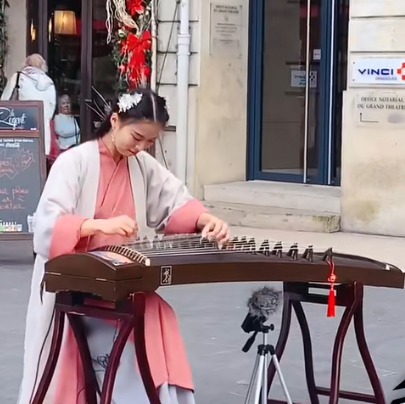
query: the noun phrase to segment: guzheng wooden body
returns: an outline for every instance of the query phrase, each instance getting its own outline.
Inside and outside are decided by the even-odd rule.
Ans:
[[[346,283],[359,282],[365,285],[396,288],[404,288],[404,273],[395,266],[358,256],[336,253],[331,250],[317,251],[311,246],[301,249],[295,244],[271,243],[267,240],[259,244],[255,239],[236,238],[221,249],[218,245],[195,235],[190,236],[156,237],[151,240],[145,239],[128,244],[109,246],[85,253],[59,256],[45,263],[44,288],[50,292],[74,291],[92,294],[110,301],[120,301],[139,291],[154,291],[162,286],[208,283],[266,281],[301,282],[315,282],[326,283],[330,272],[330,267],[327,261],[328,257],[333,259],[338,283]]]

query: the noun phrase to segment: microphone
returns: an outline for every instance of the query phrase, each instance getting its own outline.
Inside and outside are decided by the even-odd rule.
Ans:
[[[272,315],[276,312],[280,304],[282,292],[278,291],[271,287],[265,286],[263,288],[257,289],[247,301],[248,313],[241,327],[247,334],[253,331],[257,332],[261,331],[263,325],[268,319]]]
[[[276,312],[280,303],[281,292],[277,291],[273,288],[266,286],[253,292],[252,296],[248,300],[247,305],[249,312],[252,316],[266,318],[266,320],[273,314]]]

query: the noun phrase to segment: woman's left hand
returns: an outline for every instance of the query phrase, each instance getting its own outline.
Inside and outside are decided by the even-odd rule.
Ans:
[[[198,229],[202,230],[202,236],[208,239],[214,239],[221,243],[224,243],[228,241],[230,237],[230,233],[229,228],[227,223],[220,219],[208,213],[202,213],[199,218],[197,224]]]

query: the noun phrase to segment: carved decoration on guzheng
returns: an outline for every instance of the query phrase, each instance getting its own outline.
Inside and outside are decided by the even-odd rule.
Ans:
[[[162,266],[161,269],[161,278],[160,285],[163,286],[167,286],[172,284],[172,266]]]
[[[107,246],[89,253],[75,254],[55,258],[47,262],[45,270],[45,285],[47,291],[56,292],[68,289],[98,295],[107,300],[117,301],[140,291],[154,291],[162,286],[220,282],[278,281],[287,282],[314,282],[329,283],[331,290],[330,316],[334,315],[334,305],[335,285],[339,277],[339,283],[361,282],[366,285],[404,288],[404,273],[396,267],[364,257],[338,253],[329,248],[314,247],[313,245],[301,246],[295,242],[291,243],[246,237],[235,237],[223,246],[216,242],[194,235],[158,236],[151,238],[139,238],[130,243]],[[110,252],[125,259],[122,264],[113,264],[97,252]]]

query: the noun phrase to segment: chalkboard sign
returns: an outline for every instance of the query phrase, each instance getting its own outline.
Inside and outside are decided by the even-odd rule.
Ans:
[[[39,131],[39,123],[38,108],[34,106],[30,105],[19,105],[15,103],[11,104],[7,102],[6,103],[2,102],[0,105],[0,131],[11,131],[9,130],[18,131]],[[22,104],[22,102],[18,104]],[[31,102],[28,104],[32,104]]]
[[[43,102],[19,101],[0,101],[0,240],[32,239],[34,216],[41,194],[45,180],[46,160],[44,151],[43,120]]]

